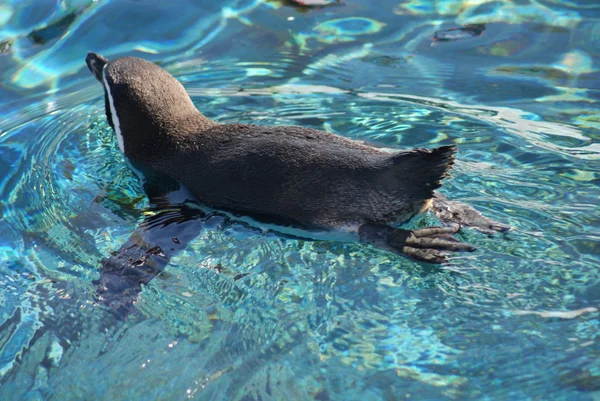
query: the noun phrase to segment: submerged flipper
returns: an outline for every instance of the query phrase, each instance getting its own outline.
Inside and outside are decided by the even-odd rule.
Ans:
[[[366,224],[360,227],[359,232],[361,241],[393,252],[403,254],[424,262],[440,264],[445,263],[448,252],[469,251],[475,250],[474,246],[459,241],[451,236],[459,231],[459,227],[431,227],[415,230],[409,230],[388,226]]]
[[[182,205],[169,205],[161,204],[156,213],[144,220],[126,242],[108,258],[102,262],[99,280],[95,281],[97,301],[102,305],[106,306],[119,318],[124,318],[134,310],[134,304],[143,287],[161,273],[172,257],[185,248],[203,229],[203,224],[198,220],[206,216],[201,211]]]
[[[458,226],[464,226],[471,227],[483,233],[490,235],[499,232],[511,231],[512,227],[491,219],[484,216],[470,205],[461,202],[449,200],[443,195],[436,192],[433,197],[431,209],[442,224]]]

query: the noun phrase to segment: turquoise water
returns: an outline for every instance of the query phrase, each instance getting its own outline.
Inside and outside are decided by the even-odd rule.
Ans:
[[[497,400],[600,400],[600,90],[600,7],[595,0],[438,0],[349,0],[323,8],[302,8],[285,1],[8,1],[0,4],[0,400],[184,400]],[[203,229],[138,296],[133,312],[120,319],[94,300],[102,260],[121,247],[151,210],[137,181],[125,162],[104,116],[102,90],[84,65],[88,50],[111,58],[132,54],[157,62],[182,81],[200,111],[221,122],[303,125],[399,148],[457,143],[459,160],[441,191],[449,197],[473,205],[489,217],[514,226],[513,232],[490,237],[465,228],[458,237],[479,247],[476,252],[456,257],[448,267],[429,266],[361,244],[303,241],[253,229],[217,216],[170,225],[157,232],[168,239],[200,223]],[[413,225],[437,224],[434,217],[426,214]]]

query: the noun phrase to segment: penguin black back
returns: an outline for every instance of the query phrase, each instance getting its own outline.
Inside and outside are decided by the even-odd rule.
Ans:
[[[112,62],[91,52],[86,59],[89,68],[105,89],[107,115],[119,139],[119,146],[126,156],[146,173],[169,178],[185,186],[200,201],[213,208],[267,217],[307,228],[373,233],[378,239],[381,233],[394,240],[384,241],[383,245],[394,243],[394,250],[401,253],[408,237],[402,235],[388,235],[388,224],[406,221],[427,208],[435,190],[454,162],[455,146],[445,146],[434,149],[413,149],[408,151],[388,152],[328,132],[296,126],[269,127],[245,124],[219,124],[203,116],[194,106],[182,85],[162,68],[139,58],[125,57]],[[453,242],[443,241],[445,249],[453,249]]]

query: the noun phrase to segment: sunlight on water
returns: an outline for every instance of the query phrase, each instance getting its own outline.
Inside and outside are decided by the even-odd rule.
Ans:
[[[386,0],[377,3],[355,0],[303,6],[301,1],[272,0],[143,2],[103,1],[15,1],[0,4],[0,101],[3,111],[0,132],[0,399],[30,400],[135,399],[267,400],[512,399],[598,400],[600,396],[600,189],[600,115],[598,108],[600,73],[600,7],[593,1]],[[441,189],[449,198],[470,203],[487,216],[514,227],[510,233],[488,236],[465,228],[458,237],[477,246],[477,252],[456,256],[447,267],[428,266],[363,244],[300,240],[251,228],[216,214],[164,228],[169,240],[193,224],[202,224],[202,232],[136,295],[134,311],[123,320],[96,302],[101,262],[121,247],[143,219],[153,213],[134,173],[130,170],[105,119],[102,89],[85,68],[84,57],[91,50],[112,58],[133,54],[161,64],[183,83],[199,110],[219,122],[310,126],[390,148],[428,147],[454,143],[459,146],[458,161]],[[415,226],[439,224],[431,214],[411,222]]]

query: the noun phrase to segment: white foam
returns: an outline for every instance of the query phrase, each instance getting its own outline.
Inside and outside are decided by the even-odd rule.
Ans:
[[[106,64],[103,69],[103,84],[107,92],[111,113],[112,120],[115,132],[117,136],[118,147],[123,154],[125,154],[124,139],[121,132],[120,125],[113,99],[106,77],[106,68],[108,64]]]

